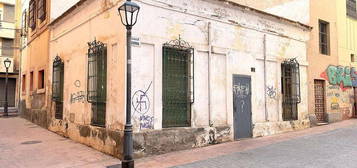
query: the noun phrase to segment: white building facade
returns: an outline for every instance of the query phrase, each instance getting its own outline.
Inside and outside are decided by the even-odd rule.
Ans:
[[[134,128],[136,132],[134,145],[137,155],[145,155],[154,150],[165,152],[173,149],[175,145],[195,147],[212,143],[243,138],[264,136],[293,130],[306,128],[310,126],[307,108],[307,66],[307,42],[309,38],[310,27],[300,23],[226,1],[218,1],[184,0],[180,1],[168,0],[153,1],[149,0],[139,0],[135,1],[141,6],[138,22],[133,28],[132,93],[132,107]]]

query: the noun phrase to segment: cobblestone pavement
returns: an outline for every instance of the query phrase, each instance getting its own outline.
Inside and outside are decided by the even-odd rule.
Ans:
[[[268,167],[275,168],[317,168],[322,167],[337,168],[341,168],[357,167],[357,120],[353,119],[333,124],[311,128],[299,131],[270,136],[226,143],[195,149],[174,152],[157,156],[153,156],[135,160],[136,168],[162,168],[166,167],[185,168],[264,168]],[[0,168],[111,168],[118,167],[119,160],[104,154],[84,145],[72,141],[33,124],[21,118],[13,117],[15,118],[0,118]]]
[[[270,145],[242,152],[238,152],[188,164],[180,166],[176,166],[175,168],[249,168],[328,168],[357,168],[357,126],[353,126],[351,127],[338,129],[319,134],[311,135]]]
[[[137,168],[164,168],[168,167],[183,168],[275,168],[317,168],[321,167],[338,168],[348,168],[350,167],[357,168],[357,119],[352,119],[332,124],[281,134],[226,143],[190,150],[180,151],[136,160]]]
[[[69,140],[29,122],[21,118],[14,117],[12,118],[0,118],[0,168],[106,168],[120,163],[120,160],[104,154],[84,145]]]

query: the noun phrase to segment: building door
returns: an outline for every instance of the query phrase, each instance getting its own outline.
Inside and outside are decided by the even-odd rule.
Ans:
[[[234,132],[234,138],[235,140],[244,138],[248,138],[252,137],[252,129],[251,108],[251,78],[247,76],[235,75],[233,75],[233,104]]]
[[[8,81],[8,106],[11,107],[15,107],[15,101],[16,83],[16,79],[12,78],[9,78]],[[5,102],[5,78],[0,78],[0,107],[3,107]]]
[[[324,81],[322,80],[315,80],[314,83],[315,101],[315,113],[317,121],[322,122],[326,121],[325,120],[325,94]]]
[[[357,116],[357,89],[355,86],[353,89],[353,94],[354,92],[353,96],[354,94],[353,99],[353,116],[351,116],[356,118]]]

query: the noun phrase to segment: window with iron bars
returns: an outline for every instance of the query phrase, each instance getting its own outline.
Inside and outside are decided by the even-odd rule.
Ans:
[[[282,75],[281,80],[282,78],[282,84],[283,106],[283,120],[286,121],[293,120],[297,120],[298,118],[298,105],[301,101],[300,88],[300,77],[299,64],[296,59],[291,59],[284,61],[281,65]]]
[[[191,105],[194,101],[193,86],[194,81],[193,74],[194,66],[193,68],[194,52],[193,48],[190,45],[179,38],[178,40],[175,40],[168,43],[164,44],[163,49],[163,127],[184,127],[191,126]]]
[[[55,103],[55,118],[58,119],[63,119],[63,97],[64,79],[64,63],[60,57],[58,56],[57,55],[53,62],[53,67],[52,86],[52,99]]]
[[[346,0],[346,6],[347,16],[349,16],[355,19],[357,19],[357,15],[356,4],[356,0]]]
[[[325,55],[329,55],[330,53],[330,32],[329,23],[325,21],[321,20],[319,20],[319,43],[320,53]]]
[[[36,0],[31,0],[29,4],[29,19],[28,23],[30,28],[33,30],[36,28]]]
[[[28,29],[27,20],[28,19],[27,12],[25,9],[22,14],[22,20],[21,27],[22,25],[21,30],[21,36],[26,37],[27,35],[28,30],[26,29]]]
[[[46,17],[46,0],[38,0],[38,7],[37,12],[38,10],[37,15],[38,13],[38,19],[41,19],[39,20],[44,21]]]
[[[106,96],[107,88],[106,84],[107,78],[107,46],[101,42],[95,40],[92,42],[87,43],[89,47],[88,52],[88,70],[87,93],[87,98],[88,102],[92,104],[92,125],[98,126],[105,127],[106,109]]]

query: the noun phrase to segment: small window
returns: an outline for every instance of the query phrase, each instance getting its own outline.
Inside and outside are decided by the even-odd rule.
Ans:
[[[325,21],[319,20],[319,43],[320,53],[325,55],[329,55],[330,49],[329,42],[330,44],[329,37],[329,23]]]
[[[35,16],[36,10],[36,2],[35,0],[31,0],[29,4],[29,26],[33,31],[36,27],[36,16],[35,18],[36,14]]]
[[[355,55],[353,54],[351,54],[351,62],[355,62]]]
[[[25,9],[22,14],[22,20],[21,27],[22,25],[21,30],[21,36],[26,36],[27,34],[27,27],[28,29],[27,20],[27,12]]]
[[[33,82],[34,84],[33,76],[33,72],[30,72],[30,91],[33,91]]]
[[[24,73],[22,76],[22,92],[25,93],[26,93],[26,76]]]
[[[347,16],[349,16],[355,19],[357,19],[357,15],[356,4],[356,0],[346,0],[346,6]]]
[[[43,70],[39,71],[38,76],[38,89],[43,89],[45,86],[45,72],[46,71]]]
[[[38,19],[42,20],[41,21],[41,22],[45,20],[46,16],[46,0],[38,0],[38,12],[37,10],[38,15]]]
[[[106,84],[107,78],[107,46],[103,43],[99,41],[94,40],[94,41],[88,43],[89,47],[88,52],[88,70],[87,95],[87,99],[92,105],[92,125],[98,126],[105,127],[106,109],[106,94],[107,88]]]

